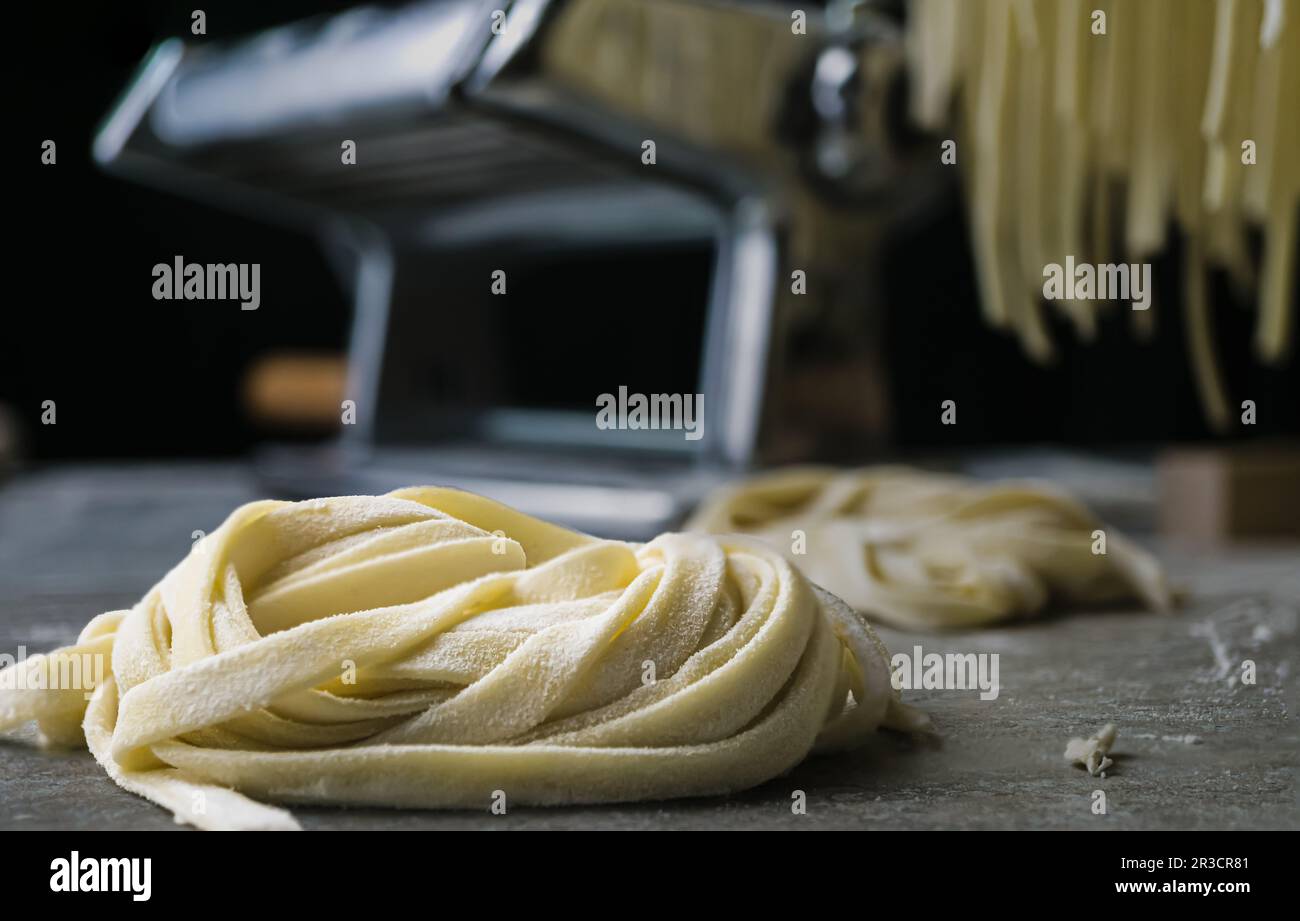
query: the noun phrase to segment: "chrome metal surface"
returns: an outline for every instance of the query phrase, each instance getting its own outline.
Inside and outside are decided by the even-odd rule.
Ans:
[[[810,13],[806,34],[792,33],[790,4],[678,0],[429,0],[400,8],[368,8],[275,29],[228,46],[161,43],[95,138],[95,157],[108,170],[208,202],[312,230],[343,260],[356,307],[350,350],[349,395],[359,402],[358,425],[344,429],[349,456],[363,457],[376,438],[375,418],[385,411],[379,382],[392,327],[400,260],[451,246],[497,246],[542,239],[549,245],[615,239],[636,245],[711,234],[717,254],[707,322],[696,347],[704,356],[700,384],[712,433],[696,462],[721,469],[744,467],[764,456],[765,432],[780,386],[791,305],[785,295],[797,243],[815,236],[819,197],[891,187],[898,164],[887,158],[881,118],[863,116],[863,93],[881,95],[898,60],[895,36],[870,17]],[[705,107],[728,100],[766,100],[724,131],[713,125]],[[653,136],[660,155],[653,171],[639,163],[640,145]],[[725,50],[735,35],[775,56]],[[340,141],[357,142],[356,165],[340,167]],[[858,258],[840,257],[845,275],[861,271]]]

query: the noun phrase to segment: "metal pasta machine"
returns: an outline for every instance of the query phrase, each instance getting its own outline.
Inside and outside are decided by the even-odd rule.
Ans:
[[[903,55],[895,8],[886,3],[836,2],[820,6],[714,0],[432,0],[397,8],[370,7],[270,30],[227,46],[168,40],[156,46],[97,134],[93,155],[113,174],[315,233],[356,302],[346,385],[357,419],[329,449],[270,451],[259,464],[271,488],[286,493],[372,492],[423,481],[457,485],[599,534],[636,539],[674,525],[704,489],[753,463],[824,455],[828,447],[872,443],[885,428],[887,405],[873,350],[872,255],[883,213],[926,183],[905,153]],[[672,430],[603,430],[594,425],[597,398],[623,388],[644,394],[700,394],[704,436],[693,441]],[[354,163],[340,154],[351,141]]]

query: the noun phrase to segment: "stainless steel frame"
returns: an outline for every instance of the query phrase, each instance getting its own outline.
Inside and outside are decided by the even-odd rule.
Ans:
[[[395,267],[392,240],[409,238],[421,212],[453,213],[479,196],[509,195],[551,186],[565,188],[627,169],[651,130],[660,148],[656,180],[671,183],[716,211],[716,263],[705,336],[702,386],[711,434],[693,471],[664,491],[681,506],[708,481],[754,462],[760,453],[769,396],[781,363],[775,349],[789,272],[789,187],[806,183],[820,143],[872,135],[846,122],[846,109],[835,103],[851,73],[814,64],[832,48],[847,48],[858,32],[833,31],[817,17],[810,24],[807,74],[757,67],[727,92],[779,94],[800,88],[814,120],[825,118],[826,130],[792,140],[765,123],[743,137],[713,146],[688,124],[669,124],[639,99],[611,102],[619,87],[561,80],[545,66],[549,43],[569,17],[593,10],[644,22],[661,3],[671,5],[706,35],[733,28],[789,33],[789,5],[691,0],[433,0],[397,10],[359,9],[333,18],[278,28],[231,47],[191,47],[173,38],[155,48],[96,136],[93,155],[104,168],[124,177],[317,232],[354,294],[355,316],[350,348],[350,393],[377,404]],[[371,136],[361,149],[380,152],[379,161],[342,177],[317,163],[310,138]],[[326,466],[339,472],[373,466],[374,413],[363,413]],[[451,166],[412,152],[444,148],[464,144],[472,153]],[[709,61],[673,65],[706,68],[686,80],[710,79]],[[492,16],[501,6],[506,28],[494,33]],[[888,181],[877,164],[873,181]]]

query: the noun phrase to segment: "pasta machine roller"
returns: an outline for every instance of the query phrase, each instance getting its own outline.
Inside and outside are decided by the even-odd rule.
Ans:
[[[730,471],[764,460],[795,458],[879,437],[887,421],[871,326],[871,252],[882,214],[926,184],[904,148],[901,38],[889,4],[835,3],[820,7],[699,0],[437,0],[398,8],[367,8],[273,29],[227,46],[167,40],[155,47],[95,137],[94,156],[112,173],[316,234],[355,301],[346,387],[357,417],[329,451],[271,451],[261,469],[282,492],[374,492],[412,482],[446,482],[483,492],[529,512],[611,536],[641,537],[673,524],[698,493]],[[605,432],[594,426],[595,398],[620,387],[702,395],[706,436],[693,442],[672,431]],[[846,382],[861,392],[848,411],[815,397]],[[493,297],[488,281],[498,269],[509,282],[505,297]]]

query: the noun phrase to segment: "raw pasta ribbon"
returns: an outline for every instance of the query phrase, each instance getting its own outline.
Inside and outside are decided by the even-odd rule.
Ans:
[[[963,173],[983,309],[990,324],[1013,331],[1031,357],[1045,361],[1054,351],[1042,305],[1045,266],[1079,262],[1145,264],[1180,241],[1182,278],[1165,301],[1182,304],[1189,357],[1208,422],[1222,430],[1234,417],[1216,350],[1209,273],[1221,268],[1241,293],[1253,292],[1258,306],[1254,350],[1263,361],[1279,365],[1290,357],[1297,308],[1296,237],[1300,201],[1300,0],[911,0],[907,37],[912,115],[923,128],[960,137]],[[1084,339],[1096,339],[1103,301],[1081,298],[1054,301]],[[1133,323],[1142,335],[1151,332],[1157,310],[1132,312]],[[1251,236],[1259,233],[1263,253],[1252,254]]]
[[[600,540],[554,526],[473,494],[438,488],[409,488],[385,496],[256,502],[237,509],[133,608],[97,616],[72,646],[0,671],[0,729],[35,720],[48,740],[85,743],[115,782],[202,828],[297,828],[289,812],[253,800],[487,809],[500,794],[511,804],[593,803],[716,794],[750,787],[788,771],[813,750],[848,746],[882,725],[919,729],[925,718],[901,704],[890,686],[887,654],[867,625],[845,604],[810,585],[783,557],[754,540],[668,533],[645,545]],[[52,662],[79,655],[112,656],[94,690],[54,688]]]
[[[1172,604],[1162,569],[1153,557],[1112,529],[1105,529],[1082,505],[1044,484],[1013,482],[984,484],[958,477],[923,473],[902,468],[883,467],[849,471],[800,467],[766,475],[723,489],[700,508],[690,527],[706,532],[748,532],[783,550],[810,578],[869,616],[899,627],[926,629],[975,626],[1040,613],[1052,601],[1105,603],[1137,597],[1160,610]],[[1094,533],[1103,530],[1105,552]]]

